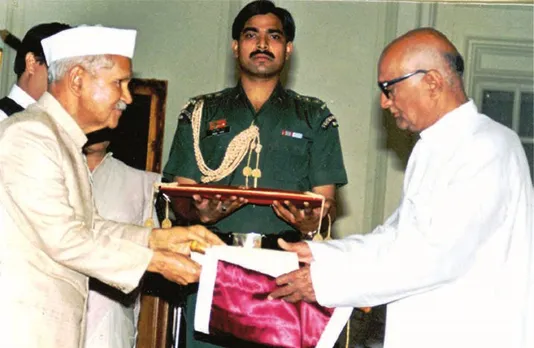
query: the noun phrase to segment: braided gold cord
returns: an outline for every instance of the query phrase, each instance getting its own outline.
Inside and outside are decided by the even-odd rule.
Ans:
[[[194,152],[196,161],[199,169],[203,175],[200,180],[205,183],[221,180],[230,174],[236,169],[250,149],[250,145],[255,141],[259,143],[259,128],[253,125],[236,135],[229,144],[222,161],[221,165],[216,169],[212,169],[207,166],[200,150],[199,139],[203,105],[203,100],[196,103],[192,116],[192,121]]]

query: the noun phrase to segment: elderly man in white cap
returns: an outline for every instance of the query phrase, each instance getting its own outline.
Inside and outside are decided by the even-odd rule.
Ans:
[[[43,47],[49,68],[49,89],[39,100],[17,116],[0,124],[0,309],[0,347],[81,347],[83,343],[89,275],[126,292],[133,291],[146,270],[159,273],[168,279],[183,284],[198,281],[200,266],[188,257],[190,242],[194,240],[208,245],[222,243],[217,237],[201,226],[192,226],[187,228],[155,229],[103,220],[95,211],[89,174],[82,148],[87,140],[86,134],[105,127],[116,127],[122,111],[132,100],[127,86],[131,76],[131,62],[135,41],[136,31],[84,26],[63,31],[42,41]]]

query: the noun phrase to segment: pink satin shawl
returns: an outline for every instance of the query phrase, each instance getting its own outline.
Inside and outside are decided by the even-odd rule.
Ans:
[[[267,297],[277,286],[273,277],[232,264],[218,260],[217,273],[213,295],[210,322],[210,333],[215,334],[220,333],[229,334],[237,338],[275,347],[302,348],[315,347],[335,309],[326,308],[315,303],[299,302],[294,304],[279,300],[268,300]]]

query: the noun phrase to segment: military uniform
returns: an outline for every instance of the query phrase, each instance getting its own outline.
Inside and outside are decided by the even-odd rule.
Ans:
[[[195,104],[200,100],[204,101],[199,140],[200,148],[206,165],[212,169],[219,168],[229,143],[234,137],[253,123],[259,127],[260,139],[262,146],[259,165],[261,176],[258,181],[258,187],[304,191],[310,191],[313,187],[332,184],[340,187],[348,182],[343,162],[336,119],[322,101],[315,98],[302,96],[278,84],[267,102],[256,112],[247,97],[241,85],[191,99],[181,112],[169,159],[164,169],[164,174],[168,180],[177,176],[189,178],[201,183],[201,174],[194,155],[191,119]],[[271,207],[249,204],[216,223],[216,227],[225,232],[255,232],[265,234],[272,234],[294,228],[290,225],[278,218]],[[245,184],[245,178],[242,172],[247,163],[246,156],[236,170],[225,178],[212,184],[240,186]],[[191,333],[188,329],[187,347],[207,347],[197,341],[191,341]],[[193,325],[193,311],[188,309],[188,324]],[[190,309],[195,304],[191,298],[187,303]],[[250,165],[255,167],[255,157]]]
[[[180,114],[179,122],[168,161],[163,172],[169,180],[176,176],[191,178],[199,183],[201,175],[194,156],[191,120],[191,116],[195,103],[202,99],[204,104],[200,134],[200,148],[207,166],[213,169],[219,167],[229,143],[236,135],[250,126],[252,122],[259,127],[262,147],[259,166],[261,170],[261,177],[258,181],[258,187],[304,191],[310,191],[313,187],[331,184],[339,186],[346,184],[347,179],[342,157],[336,120],[324,103],[318,99],[302,96],[290,90],[285,90],[279,83],[269,99],[257,113],[248,100],[244,91],[240,85],[216,93],[193,98]],[[236,232],[256,232],[264,234],[272,234],[292,227],[278,218],[270,206],[258,206],[249,204],[215,224],[221,231]],[[246,157],[231,175],[213,184],[240,186],[246,184],[242,172],[247,163]]]

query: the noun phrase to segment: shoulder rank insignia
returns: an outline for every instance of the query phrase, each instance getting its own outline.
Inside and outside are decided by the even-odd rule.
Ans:
[[[334,115],[329,115],[331,116],[326,117],[322,123],[321,126],[321,128],[326,129],[330,126],[337,128],[338,127],[338,123]]]
[[[179,114],[178,118],[178,122],[181,123],[191,123],[191,117],[192,117],[191,113],[186,110],[184,110]]]
[[[322,100],[318,98],[306,96],[304,96],[297,94],[297,98],[304,101],[308,103],[320,105],[321,110],[323,110],[327,107],[326,103]]]
[[[191,123],[192,113],[193,108],[196,103],[199,100],[195,98],[192,98],[188,100],[188,101],[182,108],[178,117],[178,122],[182,122]]]

